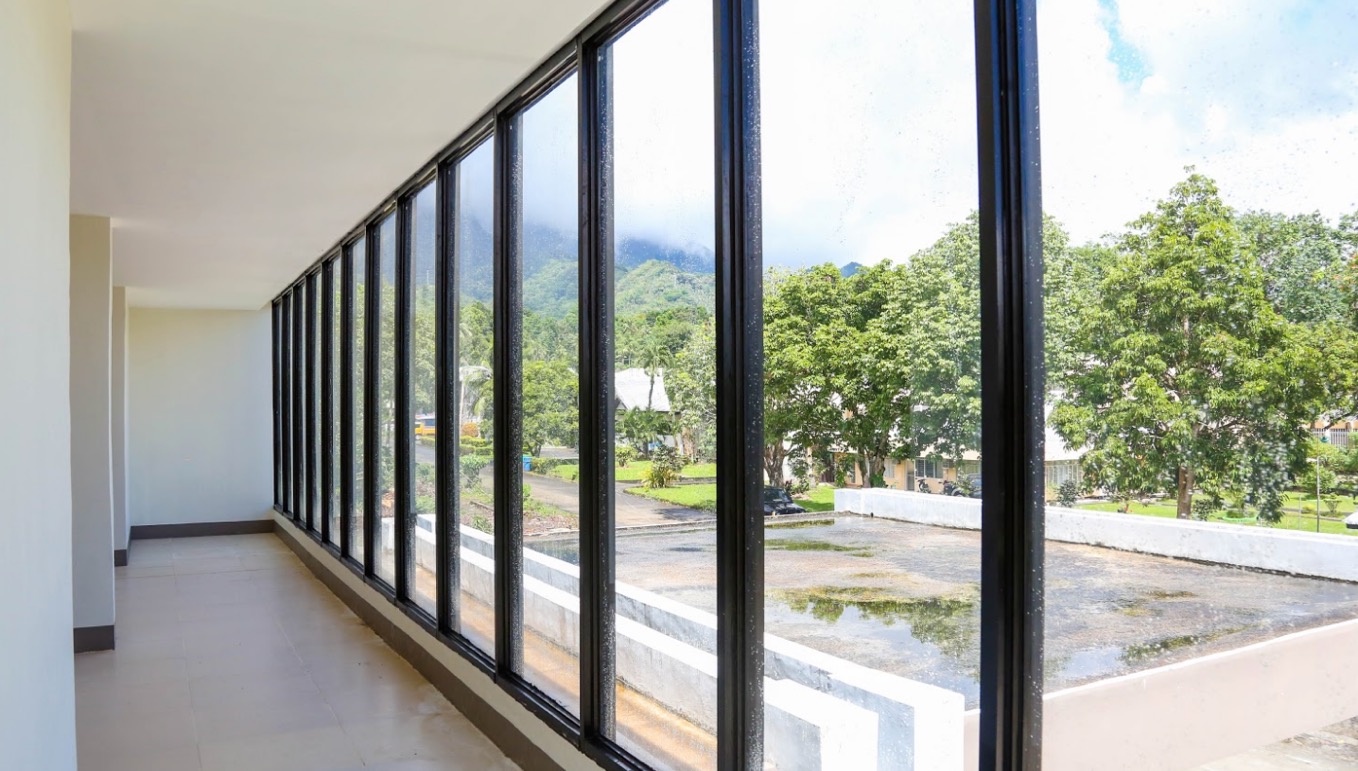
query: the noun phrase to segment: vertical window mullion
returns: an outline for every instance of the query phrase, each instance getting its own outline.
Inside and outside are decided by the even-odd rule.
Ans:
[[[292,355],[291,359],[293,442],[292,458],[293,462],[293,504],[292,513],[294,521],[301,521],[305,514],[305,493],[307,482],[305,475],[305,458],[304,385],[305,335],[304,312],[304,281],[292,290]]]
[[[282,494],[280,505],[285,514],[291,514],[292,466],[291,382],[290,373],[291,343],[291,311],[290,294],[285,293],[280,304],[280,335],[279,339],[280,351],[279,363],[280,375],[279,395],[281,406],[280,411]]]
[[[395,591],[398,599],[410,600],[414,578],[413,468],[414,452],[411,367],[411,331],[413,320],[412,291],[412,198],[408,195],[398,204],[396,231],[394,358],[395,373],[394,416],[394,495],[395,513],[394,517]]]
[[[436,483],[439,491],[436,498],[437,598],[439,630],[450,634],[458,629],[458,601],[460,532],[458,526],[459,469],[456,454],[461,425],[457,397],[459,386],[458,339],[460,277],[457,261],[456,201],[458,185],[457,167],[449,161],[440,165],[436,201],[436,362]]]
[[[304,284],[304,309],[305,323],[303,327],[305,356],[303,369],[305,380],[303,391],[304,395],[306,444],[304,454],[306,470],[305,511],[305,525],[308,530],[314,530],[317,501],[317,478],[316,433],[317,429],[316,410],[318,396],[316,388],[316,359],[318,353],[315,349],[317,276],[313,274],[306,277]]]
[[[1035,0],[977,0],[975,7],[979,178],[980,286],[982,333],[982,474],[985,481],[981,533],[980,766],[989,769],[1040,768],[1043,614],[1043,465],[1035,460],[1044,457],[1041,215]]]
[[[493,376],[495,565],[495,640],[497,669],[502,673],[522,674],[522,423],[520,342],[522,322],[520,244],[522,233],[519,210],[514,199],[521,181],[521,115],[496,115],[494,143],[494,205]]]
[[[334,276],[335,260],[328,260],[323,265],[321,276],[321,338],[322,342],[321,361],[321,420],[322,426],[321,455],[321,537],[323,542],[331,542],[334,536],[330,527],[334,497],[332,492],[334,488],[334,377]]]
[[[282,492],[281,451],[281,438],[280,359],[281,355],[280,336],[280,303],[276,300],[271,307],[271,377],[273,464],[273,503],[276,508],[281,504]]]
[[[371,578],[375,572],[379,510],[378,489],[380,428],[378,424],[380,377],[379,372],[381,274],[380,269],[380,239],[379,224],[375,222],[368,225],[365,239],[364,304],[364,381],[363,406],[364,454],[362,461],[364,471],[363,508],[364,575]]]
[[[340,533],[339,544],[342,557],[351,558],[352,528],[355,505],[354,495],[355,459],[354,433],[355,405],[354,382],[355,335],[359,333],[355,328],[355,285],[353,248],[351,244],[343,247],[340,259],[341,285],[340,374],[340,478]]]
[[[763,398],[762,381],[762,271],[760,201],[758,44],[757,0],[714,0],[714,48],[716,231],[716,409],[718,476],[717,486],[718,714],[718,769],[763,769],[763,675],[764,657],[762,461]]]
[[[612,335],[613,277],[611,99],[611,73],[609,48],[582,42],[579,51],[579,121],[578,138],[580,201],[579,258],[581,262],[578,306],[580,401],[580,646],[582,738],[587,742],[615,738],[615,567],[613,507],[614,483],[613,356]]]

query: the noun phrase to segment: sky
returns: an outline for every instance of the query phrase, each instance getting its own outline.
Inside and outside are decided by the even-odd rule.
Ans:
[[[1238,208],[1336,216],[1358,210],[1358,44],[1358,1],[1329,0],[1037,0],[1044,208],[1082,242],[1117,231],[1164,196],[1190,165],[1217,179],[1227,202]],[[764,255],[769,266],[900,260],[931,243],[976,207],[974,35],[970,3],[923,0],[765,0],[760,9]],[[711,15],[709,0],[670,0],[613,44],[615,221],[618,236],[641,236],[676,247],[712,248],[713,206]],[[529,110],[524,119],[525,220],[570,231],[576,226],[575,83],[573,78]],[[489,151],[474,161],[489,173]]]

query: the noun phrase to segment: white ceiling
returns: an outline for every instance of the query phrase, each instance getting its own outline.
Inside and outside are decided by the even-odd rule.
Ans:
[[[128,286],[129,302],[137,306],[259,309],[392,190],[562,43],[606,3],[599,0],[71,0],[74,27],[72,105],[72,211],[114,218],[114,284]]]

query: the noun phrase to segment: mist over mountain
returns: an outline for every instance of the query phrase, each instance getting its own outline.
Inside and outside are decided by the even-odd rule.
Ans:
[[[678,306],[699,305],[710,308],[713,302],[715,258],[711,250],[701,247],[679,248],[643,238],[627,237],[620,239],[615,252],[615,314],[626,315]],[[523,302],[526,310],[560,319],[573,311],[578,299],[578,234],[538,224],[527,224],[523,231]],[[489,303],[493,295],[493,237],[488,225],[475,217],[460,221],[461,287],[463,298]],[[433,229],[416,229],[415,255],[433,254]],[[416,283],[433,283],[433,268],[416,261]]]

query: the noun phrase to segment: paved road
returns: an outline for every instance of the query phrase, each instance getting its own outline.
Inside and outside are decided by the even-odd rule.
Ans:
[[[709,520],[713,517],[711,513],[687,507],[679,506],[624,492],[626,485],[616,484],[615,489],[615,517],[617,526],[637,526],[679,523],[693,521]],[[529,473],[524,475],[524,480],[530,487],[534,498],[573,513],[579,514],[579,487],[577,483],[557,478]],[[418,463],[435,463],[436,454],[434,448],[417,443],[415,454]],[[489,490],[493,476],[493,466],[488,466],[482,473],[484,482]]]

